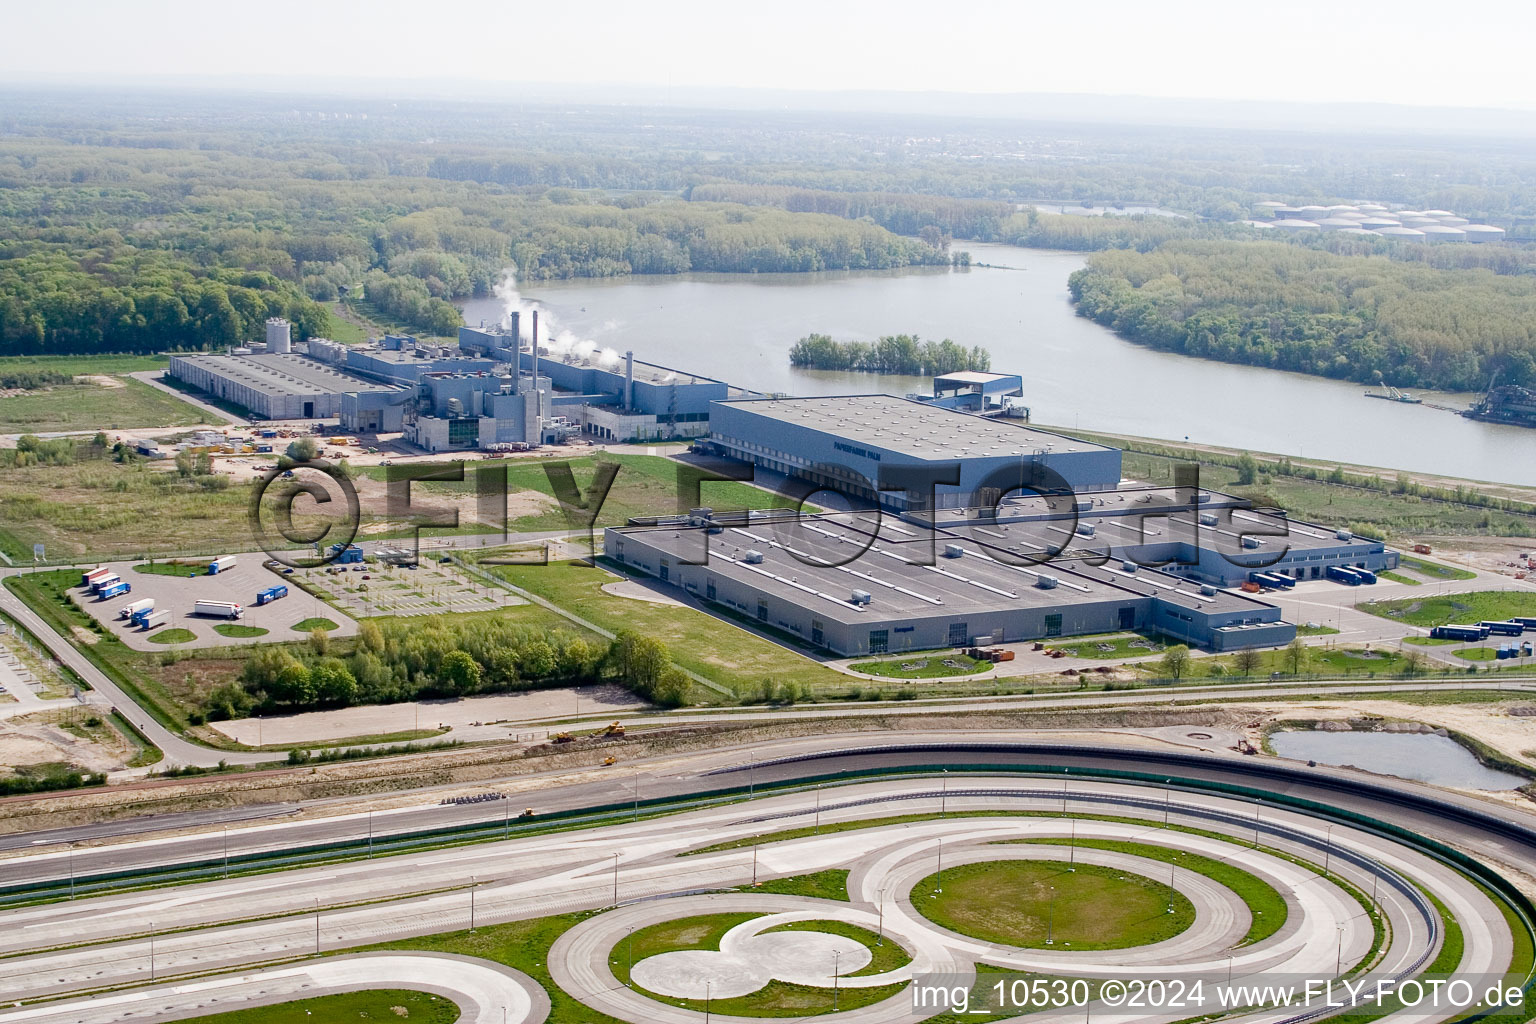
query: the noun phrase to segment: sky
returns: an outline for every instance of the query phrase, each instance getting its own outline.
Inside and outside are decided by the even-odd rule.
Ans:
[[[692,89],[726,86],[759,89],[1068,93],[1304,102],[1343,102],[1536,110],[1536,84],[1522,50],[1536,34],[1536,4],[1469,0],[1454,4],[1404,0],[1292,0],[1277,4],[1243,0],[1034,0],[946,2],[843,0],[624,0],[537,3],[501,0],[263,0],[258,4],[220,4],[199,0],[76,0],[70,3],[0,0],[0,78],[49,81],[153,76],[358,80],[623,85]]]

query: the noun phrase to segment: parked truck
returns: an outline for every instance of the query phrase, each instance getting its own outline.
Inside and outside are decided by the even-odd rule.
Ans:
[[[118,578],[117,581],[99,590],[98,595],[99,599],[104,600],[127,594],[131,592],[131,584]]]
[[[171,612],[168,608],[159,610],[152,610],[134,617],[133,624],[144,630],[151,630],[168,623],[171,618]]]
[[[204,600],[198,600],[194,607],[194,614],[201,616],[230,619],[239,619],[242,614],[242,607],[238,603],[226,601]]]
[[[127,603],[119,608],[118,617],[122,619],[134,619],[140,611],[152,610],[154,606],[154,600],[150,598],[143,598]]]
[[[90,586],[93,592],[100,596],[103,589],[113,585],[121,581],[121,577],[114,573],[110,573],[96,578],[91,582]]]
[[[272,586],[261,591],[257,594],[256,603],[259,607],[288,596],[288,586],[279,584]]]
[[[99,566],[91,570],[87,571],[82,574],[81,587],[89,587],[98,579],[111,574],[111,570]]]
[[[208,573],[211,575],[227,571],[232,568],[237,564],[236,556],[232,555],[218,557],[210,562],[208,568]]]

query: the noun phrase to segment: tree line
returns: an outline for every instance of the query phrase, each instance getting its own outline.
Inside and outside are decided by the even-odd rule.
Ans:
[[[1536,384],[1536,277],[1495,274],[1487,270],[1450,270],[1375,256],[1346,255],[1281,242],[1183,241],[1167,243],[1150,252],[1116,251],[1096,253],[1068,282],[1077,311],[1131,340],[1166,351],[1364,382],[1382,381],[1399,386],[1481,391],[1495,374],[1504,383]]]
[[[604,646],[565,630],[539,630],[500,619],[432,619],[408,623],[363,621],[349,652],[318,630],[306,646],[265,646],[250,656],[235,679],[211,689],[205,697],[202,714],[209,719],[239,718],[250,714],[397,702],[427,698],[451,698],[612,680],[655,703],[675,706],[688,703],[691,682],[672,662],[663,642],[626,631]]]
[[[883,336],[873,342],[835,340],[828,335],[812,333],[798,340],[790,350],[790,365],[807,368],[916,376],[945,374],[963,371],[989,371],[991,366],[990,353],[978,346],[967,348],[948,339],[937,342],[924,340],[909,334]]]

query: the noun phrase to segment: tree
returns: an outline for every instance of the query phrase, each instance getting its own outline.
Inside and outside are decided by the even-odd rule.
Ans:
[[[664,671],[671,662],[664,642],[626,630],[618,633],[610,645],[607,660],[619,682],[636,693],[649,699],[653,698]]]
[[[290,443],[285,451],[285,455],[294,462],[308,462],[318,457],[320,450],[317,442],[312,436],[301,436]]]
[[[1299,675],[1306,664],[1308,659],[1308,651],[1304,639],[1298,635],[1290,642],[1285,651],[1285,655],[1291,675]]]
[[[1237,652],[1234,656],[1234,666],[1242,676],[1252,676],[1261,663],[1262,657],[1258,650],[1250,648],[1246,648]]]
[[[352,673],[341,660],[334,658],[323,658],[310,669],[311,682],[317,699],[322,704],[348,706],[356,701],[358,693],[358,684]]]
[[[174,462],[178,476],[183,478],[190,477],[194,472],[194,455],[189,448],[179,449],[174,458]]]
[[[1190,658],[1190,648],[1186,645],[1178,644],[1167,647],[1160,662],[1160,666],[1163,673],[1170,678],[1176,680],[1180,679],[1187,669]]]
[[[475,692],[480,685],[481,675],[480,665],[464,650],[453,650],[443,658],[439,671],[439,678],[445,690],[454,696],[463,696]]]
[[[1238,459],[1237,468],[1237,478],[1236,483],[1240,485],[1251,485],[1256,483],[1259,466],[1258,462],[1251,454],[1244,452]]]

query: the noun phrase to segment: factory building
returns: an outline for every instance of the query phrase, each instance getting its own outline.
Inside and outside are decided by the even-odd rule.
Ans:
[[[1153,631],[1217,651],[1284,644],[1296,635],[1294,625],[1282,621],[1280,609],[1244,595],[1194,584],[1151,568],[1070,558],[1036,565],[954,531],[924,529],[872,515],[847,514],[806,517],[769,513],[715,514],[703,508],[692,515],[641,521],[605,531],[605,555],[615,562],[678,588],[696,599],[847,657],[1135,630]]]
[[[532,317],[532,332],[526,341],[520,334],[520,316],[513,312],[508,327],[487,326],[459,328],[459,349],[511,365],[521,374],[535,374],[549,380],[554,392],[550,402],[567,420],[596,438],[622,442],[697,437],[707,433],[711,403],[742,393],[720,381],[634,359],[632,351],[621,355],[611,351],[554,351],[542,344],[535,355],[532,342],[537,336],[537,313]]]
[[[548,406],[551,388],[548,378],[488,372],[427,372],[421,376],[413,414],[405,423],[405,439],[431,452],[474,449],[509,443],[551,443],[561,441],[574,429],[565,418],[554,415]]]
[[[1102,493],[1061,496],[1019,495],[993,508],[943,509],[910,518],[917,525],[970,536],[987,545],[1040,560],[1072,555],[1159,568],[1165,572],[1226,588],[1248,581],[1255,572],[1282,574],[1299,581],[1326,578],[1329,567],[1346,566],[1378,571],[1396,569],[1400,555],[1377,540],[1290,518],[1278,510],[1254,508],[1246,498],[1195,488],[1137,486]]]
[[[287,350],[245,355],[172,355],[167,375],[190,386],[249,410],[255,417],[265,419],[325,419],[340,416],[344,430],[401,430],[410,388],[370,380]],[[281,350],[287,325],[283,322],[277,338],[273,338],[274,322],[268,321],[269,347],[275,341]]]
[[[1028,418],[1028,409],[1023,403],[1023,380],[1021,375],[971,371],[962,371],[934,377],[932,396],[910,396],[939,407],[986,415],[1001,413]]]
[[[1033,487],[1068,488],[1078,493],[1112,490],[1121,482],[1121,454],[1118,450],[1031,428],[1012,420],[979,417],[928,403],[882,395],[844,397],[741,399],[715,402],[710,411],[708,449],[718,455],[752,464],[765,473],[790,477],[897,511],[964,507],[993,502],[1011,490]],[[916,475],[948,473],[953,468],[953,480],[929,485],[912,482]]]

